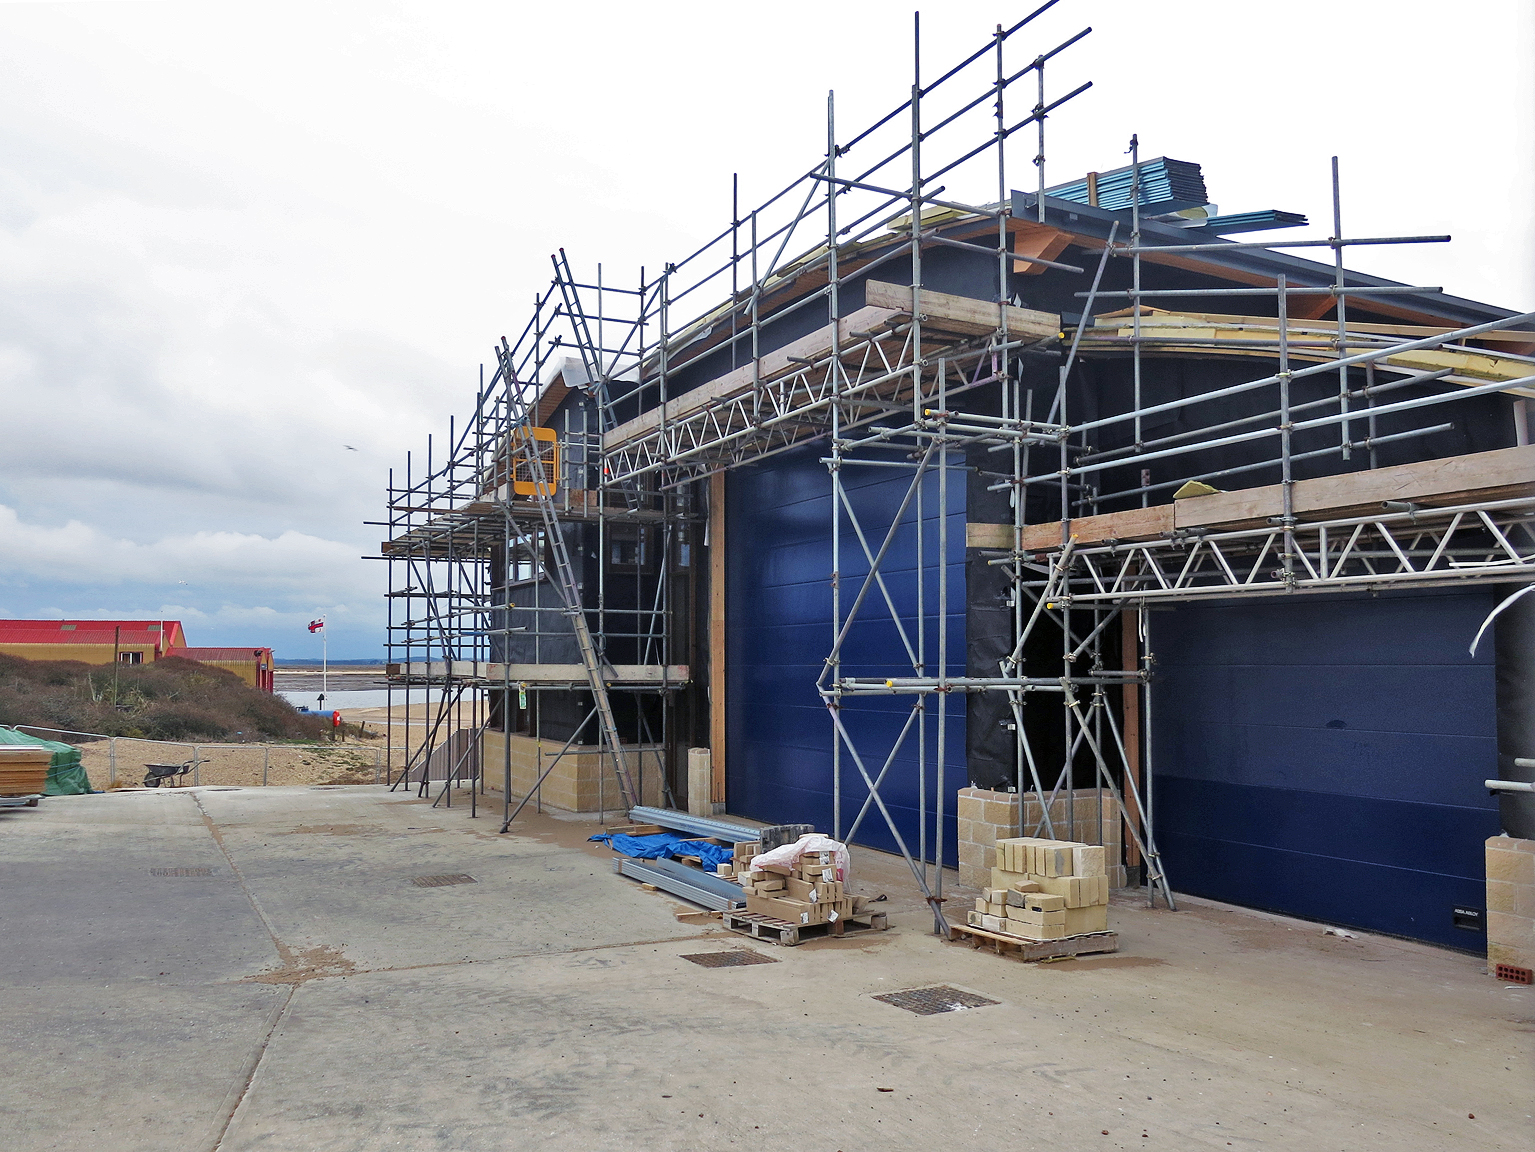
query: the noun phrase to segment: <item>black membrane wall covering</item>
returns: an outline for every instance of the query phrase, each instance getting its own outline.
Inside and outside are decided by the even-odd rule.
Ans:
[[[1003,567],[988,564],[987,554],[975,549],[966,549],[967,616],[966,621],[966,675],[971,676],[998,676],[999,662],[1012,648],[1012,610],[1008,605],[1009,585]],[[1007,726],[1013,718],[1004,692],[979,692],[966,695],[967,749],[970,783],[981,788],[1001,789],[1015,782],[1015,736]],[[986,492],[993,480],[983,473],[997,468],[997,457],[978,445],[967,448],[967,521],[973,523],[1001,523],[1013,520],[1007,492]]]

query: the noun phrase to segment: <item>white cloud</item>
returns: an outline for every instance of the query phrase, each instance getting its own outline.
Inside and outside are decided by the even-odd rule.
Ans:
[[[332,640],[341,650],[372,654],[381,625],[382,566],[360,561],[353,545],[290,531],[274,537],[228,532],[199,532],[142,543],[111,535],[77,520],[55,528],[26,523],[10,507],[0,506],[0,615],[51,618],[162,618],[182,620],[193,645],[273,645],[298,655],[318,645],[306,639],[305,624],[318,613],[327,616]],[[175,599],[156,597],[160,590],[168,590]]]
[[[234,532],[204,532],[167,536],[146,544],[114,536],[76,520],[58,528],[25,523],[10,507],[0,506],[0,575],[10,578],[95,585],[154,581],[173,576],[195,586],[234,589],[257,588],[270,590],[290,600],[297,596],[309,602],[321,586],[360,594],[368,587],[354,549],[347,544],[290,531],[273,538]]]

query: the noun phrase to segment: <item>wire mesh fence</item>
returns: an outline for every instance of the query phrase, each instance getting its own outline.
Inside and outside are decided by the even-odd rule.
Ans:
[[[54,729],[32,725],[15,725],[16,730],[41,738],[67,741],[81,750],[82,763],[96,789],[114,789],[144,786],[149,776],[148,765],[185,765],[186,771],[162,780],[158,787],[213,785],[238,787],[386,783],[391,774],[382,737],[349,742],[279,743],[177,742]],[[396,750],[394,774],[403,767],[403,750]]]

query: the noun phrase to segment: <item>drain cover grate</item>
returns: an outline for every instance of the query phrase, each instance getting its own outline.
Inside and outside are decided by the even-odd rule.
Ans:
[[[215,870],[211,867],[184,867],[180,868],[149,868],[150,875],[158,877],[204,877],[213,875]]]
[[[919,1015],[929,1015],[994,1005],[1000,1002],[947,986],[936,986],[874,996],[875,999]]]
[[[683,955],[681,958],[703,967],[713,968],[773,963],[779,962],[775,959],[746,949],[733,950]]]
[[[467,874],[445,874],[437,875],[418,876],[411,879],[411,883],[416,886],[425,888],[477,883],[475,878]]]

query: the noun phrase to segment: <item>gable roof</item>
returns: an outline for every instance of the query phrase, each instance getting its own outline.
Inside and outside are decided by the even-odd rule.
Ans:
[[[0,644],[120,645],[134,647],[151,645],[161,652],[186,644],[181,622],[170,620],[0,620]]]
[[[1272,287],[1277,276],[1283,273],[1292,286],[1328,287],[1334,282],[1334,265],[1222,238],[1202,232],[1141,218],[1142,247],[1212,245],[1230,249],[1161,254],[1143,252],[1141,260],[1184,269],[1243,286]],[[1517,311],[1437,292],[1374,297],[1355,306],[1374,314],[1393,317],[1409,323],[1464,327],[1519,315]],[[1120,224],[1118,242],[1128,243],[1129,211],[1114,211],[1045,195],[1045,223],[1070,234],[1074,244],[1100,248],[1116,222]],[[1401,282],[1346,269],[1343,276],[1345,287],[1405,287]],[[1037,219],[1037,193],[1012,192],[1012,210],[1015,218]]]

